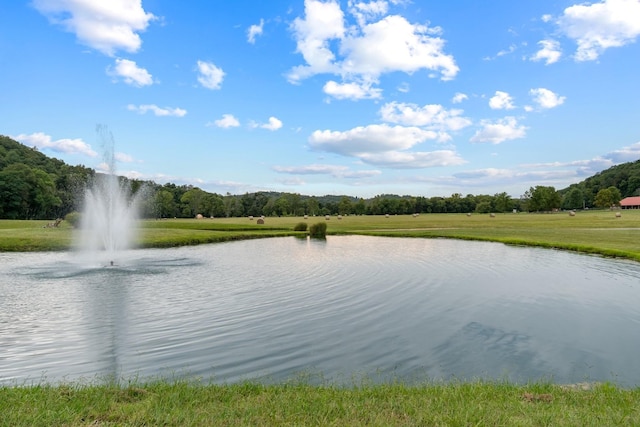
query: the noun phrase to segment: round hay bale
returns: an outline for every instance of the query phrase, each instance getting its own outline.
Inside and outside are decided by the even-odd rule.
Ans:
[[[305,220],[308,219],[308,215],[304,215],[304,218]]]
[[[337,218],[338,220],[342,220],[342,215],[338,215]]]
[[[490,213],[490,217],[493,218],[495,217],[495,213]]]
[[[326,215],[325,218],[325,220],[330,220],[330,216],[328,215]]]
[[[471,216],[471,213],[467,213],[466,216],[469,217]]]
[[[265,223],[263,218],[260,218],[257,220],[257,224],[263,224]]]
[[[385,217],[388,218],[389,218],[389,214],[385,214]]]
[[[198,219],[203,219],[203,215],[201,214],[197,214],[195,218]]]
[[[248,220],[254,220],[254,217],[252,216],[247,217],[250,219]]]
[[[618,212],[615,214],[616,218],[620,218],[622,216],[620,212]]]
[[[573,216],[572,217],[576,215],[575,211],[570,211],[569,214],[569,216]]]

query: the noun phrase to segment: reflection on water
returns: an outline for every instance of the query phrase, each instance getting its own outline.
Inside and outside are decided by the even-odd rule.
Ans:
[[[329,236],[326,241],[289,238],[266,239],[172,249],[131,251],[117,259],[88,264],[73,254],[0,254],[0,384],[17,384],[46,381],[188,375],[218,382],[233,382],[245,379],[281,381],[302,373],[340,384],[364,376],[370,380],[399,379],[405,381],[492,378],[526,381],[544,379],[562,383],[605,380],[631,386],[640,384],[640,367],[636,362],[640,346],[640,264],[531,248],[508,247],[500,244],[443,240]]]

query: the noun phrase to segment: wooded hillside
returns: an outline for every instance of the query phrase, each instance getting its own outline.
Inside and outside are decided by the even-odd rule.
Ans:
[[[620,197],[640,195],[640,160],[612,167],[580,182],[558,191],[553,187],[537,186],[525,191],[521,197],[513,198],[504,192],[491,195],[453,194],[447,197],[431,197],[385,194],[366,199],[343,195],[307,196],[294,193],[260,192],[224,196],[206,191],[194,186],[169,183],[162,185],[148,181],[120,179],[123,184],[131,187],[132,195],[144,187],[143,216],[151,218],[170,217],[193,217],[199,214],[209,217],[276,216],[301,215],[372,214],[457,213],[475,212],[479,213],[521,211],[547,211],[559,208],[576,209],[607,205],[596,197],[600,191],[613,189],[614,205]],[[80,211],[85,189],[92,184],[98,173],[84,166],[71,166],[58,159],[49,157],[6,136],[0,135],[0,219],[45,219],[62,218],[70,212]]]

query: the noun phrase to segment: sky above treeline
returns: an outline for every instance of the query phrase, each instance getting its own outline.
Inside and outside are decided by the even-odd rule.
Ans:
[[[640,0],[569,1],[563,0],[423,0],[274,0],[192,1],[158,0],[11,0],[0,4],[0,133],[66,162],[105,170],[105,126],[115,140],[116,173],[138,179],[193,185],[211,192],[237,194],[258,191],[281,191],[310,195],[343,194],[367,198],[386,193],[427,197],[505,192],[517,197],[536,184],[560,189],[614,165],[640,159]]]

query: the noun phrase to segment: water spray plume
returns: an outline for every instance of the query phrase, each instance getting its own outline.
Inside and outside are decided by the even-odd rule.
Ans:
[[[91,186],[86,189],[81,224],[79,247],[84,253],[102,256],[107,255],[110,265],[120,252],[130,249],[134,239],[138,215],[139,195],[132,195],[128,184],[117,176],[115,164],[114,141],[113,135],[106,126],[98,125],[96,129],[103,147],[104,165],[105,173],[97,173]]]

